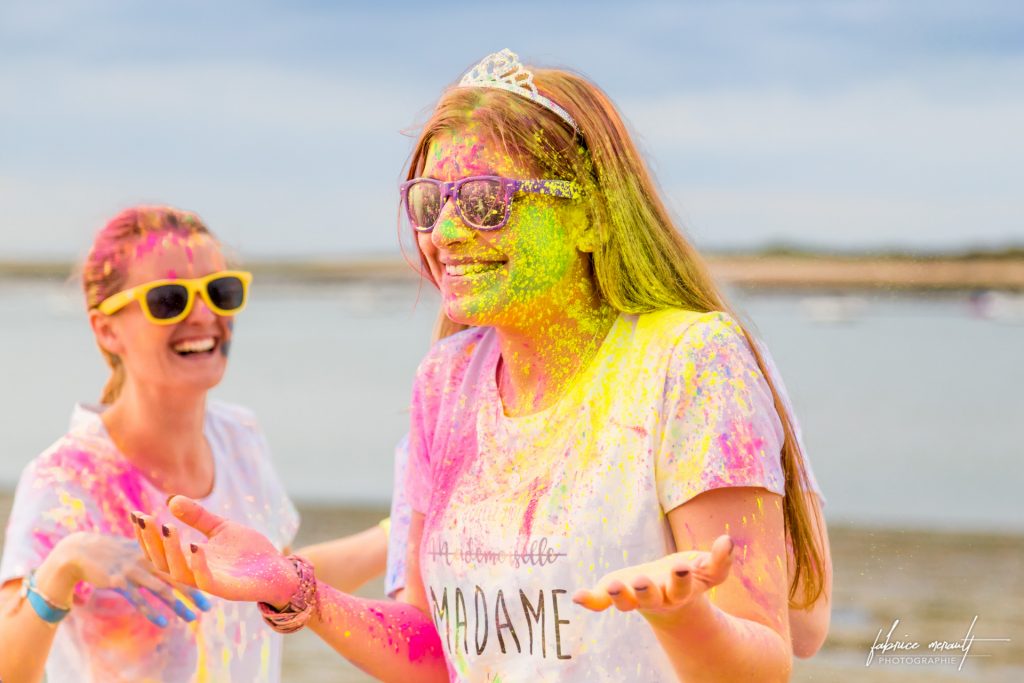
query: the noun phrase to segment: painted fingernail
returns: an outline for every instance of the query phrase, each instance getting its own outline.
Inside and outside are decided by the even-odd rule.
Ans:
[[[138,517],[138,524],[141,529],[145,529],[146,527],[145,521],[142,517]]]
[[[162,525],[161,530],[163,536],[165,537],[169,537],[170,535],[170,530],[168,526],[166,525]]]
[[[132,522],[132,523],[137,524],[137,518],[136,514],[134,512],[130,513],[130,518]]]
[[[190,549],[192,553],[196,553],[198,550],[198,546],[195,544],[190,544]]]
[[[148,617],[151,622],[157,626],[161,628],[166,628],[168,624],[167,618],[162,615],[157,615]]]
[[[675,575],[680,578],[684,578],[689,574],[689,570],[677,570],[676,572],[675,570]]]
[[[213,606],[203,593],[196,591],[191,591],[190,595],[197,608],[203,611],[209,611]]]
[[[194,621],[197,617],[184,603],[177,599],[174,606],[174,610],[177,615],[188,622]]]
[[[642,592],[648,590],[649,587],[646,585],[643,585],[639,586],[634,586],[634,590],[638,592]]]
[[[609,595],[616,596],[620,594],[621,590],[618,589],[614,590],[608,589],[607,591]]]

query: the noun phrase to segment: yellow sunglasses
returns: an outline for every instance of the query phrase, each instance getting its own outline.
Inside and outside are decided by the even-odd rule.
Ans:
[[[220,316],[232,316],[243,310],[247,302],[249,286],[252,279],[252,273],[241,271],[218,271],[199,278],[187,279],[161,279],[142,284],[119,292],[102,301],[97,307],[99,311],[107,315],[115,313],[134,301],[138,301],[146,318],[153,324],[164,325],[174,324],[186,318],[192,310],[196,295],[200,296],[211,311]]]

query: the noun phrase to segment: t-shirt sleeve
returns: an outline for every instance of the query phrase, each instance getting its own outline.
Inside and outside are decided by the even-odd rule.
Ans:
[[[827,500],[822,491],[814,473],[807,449],[804,443],[801,425],[797,414],[794,409],[781,374],[778,369],[770,352],[763,343],[757,340],[758,346],[767,367],[768,372],[781,398],[784,407],[790,416],[796,441],[802,458],[811,490],[817,495],[822,509],[826,506]]]
[[[409,452],[408,445],[408,434],[395,447],[394,482],[390,513],[390,529],[388,541],[387,564],[385,579],[385,595],[392,597],[405,586],[406,572],[406,557],[409,529],[411,518],[411,510],[405,496],[405,482]]]
[[[0,584],[25,576],[31,570],[38,567],[61,539],[77,531],[105,531],[96,526],[97,514],[89,500],[73,479],[74,473],[66,468],[54,466],[46,460],[37,460],[29,464],[24,470],[18,484],[5,535],[2,560],[0,560]]]
[[[685,330],[671,353],[666,381],[662,417],[662,431],[655,458],[656,484],[661,505],[666,512],[685,503],[702,492],[723,487],[761,487],[780,495],[784,495],[784,479],[780,457],[784,436],[781,422],[775,408],[771,391],[738,324],[725,313],[711,312],[701,316]]]

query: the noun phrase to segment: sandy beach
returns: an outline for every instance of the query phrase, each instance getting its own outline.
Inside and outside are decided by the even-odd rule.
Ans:
[[[835,603],[830,637],[821,652],[810,660],[797,662],[793,681],[908,683],[958,682],[1017,683],[1024,679],[1024,553],[1024,538],[1017,536],[942,533],[930,531],[888,530],[832,525],[830,531],[835,573]],[[880,628],[888,632],[894,620],[901,620],[894,638],[919,641],[923,651],[933,640],[962,640],[975,616],[974,638],[1011,638],[1011,642],[975,642],[961,671],[955,663],[938,666],[890,663],[865,665],[868,652]],[[355,683],[373,680],[337,656],[312,633],[302,632],[287,638],[284,681],[299,683]],[[387,511],[379,508],[349,508],[337,506],[300,506],[303,518],[297,546],[348,534],[376,523]],[[382,596],[382,583],[378,579],[364,587],[359,593],[372,598]],[[0,494],[0,524],[5,527],[11,501],[10,494]]]
[[[1004,253],[932,255],[918,256],[907,254],[829,254],[809,252],[761,253],[704,253],[707,264],[717,281],[735,286],[761,290],[918,291],[995,290],[1024,292],[1024,256],[1016,249]],[[292,282],[327,281],[415,281],[418,277],[415,262],[392,257],[371,258],[328,258],[297,261],[248,260],[245,265],[261,279]],[[63,280],[73,272],[74,264],[60,261],[0,261],[0,277],[31,277]]]

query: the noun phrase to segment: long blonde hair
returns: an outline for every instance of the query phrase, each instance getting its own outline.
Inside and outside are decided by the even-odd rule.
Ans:
[[[579,125],[577,132],[551,111],[523,97],[493,88],[449,88],[442,96],[415,143],[406,178],[411,179],[421,174],[426,162],[428,148],[436,135],[476,123],[503,147],[504,153],[543,172],[545,177],[575,180],[581,187],[597,238],[592,257],[592,272],[603,300],[620,312],[638,314],[676,307],[701,312],[724,311],[739,319],[716,286],[701,256],[676,227],[659,195],[652,176],[618,112],[606,94],[586,79],[567,70],[532,68],[537,90],[566,109]],[[786,533],[795,561],[795,573],[789,588],[790,605],[803,608],[815,602],[824,590],[823,539],[815,540],[813,513],[802,493],[811,489],[791,419],[752,335],[742,323],[742,331],[770,388],[785,436],[780,458],[785,476],[784,514]],[[439,321],[438,334],[458,329]],[[432,280],[425,258],[421,252],[422,272]],[[797,585],[804,586],[802,598],[797,599]]]
[[[104,300],[122,289],[132,262],[136,241],[140,238],[163,232],[175,232],[183,234],[212,234],[196,214],[165,206],[147,206],[143,205],[125,209],[110,220],[97,234],[82,267],[82,286],[88,309],[96,308]],[[101,352],[111,370],[111,375],[101,393],[101,404],[111,404],[120,395],[125,379],[125,369],[120,357],[100,347]]]

